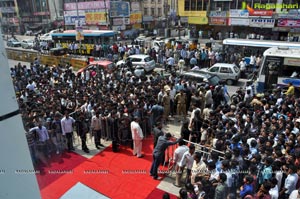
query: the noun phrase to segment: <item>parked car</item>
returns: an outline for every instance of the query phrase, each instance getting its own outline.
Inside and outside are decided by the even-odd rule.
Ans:
[[[21,47],[21,42],[16,39],[12,38],[10,38],[9,40],[8,38],[7,45],[9,47]]]
[[[90,64],[82,68],[77,71],[77,74],[87,70],[92,70],[96,72],[97,71],[97,67],[99,67],[101,69],[108,70],[106,71],[111,71],[115,69],[116,67],[114,63],[110,61],[106,60],[97,60],[95,61],[91,61]]]
[[[156,65],[156,64],[153,58],[148,55],[145,55],[140,54],[136,55],[131,55],[126,59],[129,59],[131,62],[133,67],[142,66],[144,68],[145,72],[149,72],[154,70]],[[122,61],[118,61],[116,65],[119,67],[120,66],[123,64],[124,64],[129,60],[120,60]]]
[[[187,72],[183,72],[185,73],[181,74],[181,78],[187,81],[192,82],[196,82],[197,86],[206,85],[204,84],[209,84],[210,86],[214,86],[218,85],[221,80],[217,75],[213,75],[208,73],[206,73],[199,71],[189,71]]]
[[[33,36],[34,34],[32,30],[27,30],[24,35],[27,36]]]
[[[52,35],[53,33],[57,33],[61,31],[59,29],[55,29],[53,30],[49,31],[51,32],[46,33],[41,36],[40,35],[40,40],[47,41],[52,40]]]
[[[241,75],[240,69],[234,64],[222,63],[217,63],[212,66],[213,67],[200,69],[200,71],[212,74],[217,75],[223,80],[225,80],[228,85],[232,85],[238,82],[239,79]]]
[[[34,45],[34,41],[32,40],[22,40],[21,43],[21,47],[27,49],[32,49]]]

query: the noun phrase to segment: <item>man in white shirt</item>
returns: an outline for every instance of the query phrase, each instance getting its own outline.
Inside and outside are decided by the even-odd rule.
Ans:
[[[142,130],[138,122],[140,121],[140,118],[137,116],[135,116],[134,119],[135,120],[131,122],[131,130],[133,142],[133,155],[139,157],[137,158],[141,158],[143,157],[142,152],[142,141],[144,137],[143,134]]]
[[[280,192],[280,195],[285,196],[287,199],[292,192],[292,191],[296,189],[296,187],[298,180],[297,167],[294,165],[289,165],[288,174],[287,178],[285,180],[284,186]]]
[[[202,160],[202,154],[198,152],[195,152],[194,156],[194,160],[193,165],[191,171],[191,184],[195,185],[195,178],[198,176],[202,176],[206,175],[208,170],[205,162],[203,161]]]
[[[190,145],[189,148],[189,150],[184,153],[182,158],[179,164],[179,167],[180,165],[182,172],[184,169],[185,166],[187,170],[186,178],[186,182],[190,182],[191,170],[194,162],[194,158],[193,156],[195,151],[195,147],[194,145]]]
[[[92,117],[91,123],[91,127],[94,137],[95,145],[97,149],[100,149],[100,147],[104,147],[103,143],[102,145],[101,143],[101,139],[102,133],[101,135],[102,128],[101,130],[102,125],[101,121],[100,112],[98,111],[97,110],[95,116]]]
[[[175,180],[174,186],[180,187],[181,186],[180,183],[183,170],[181,169],[180,164],[182,158],[185,152],[186,152],[190,149],[185,145],[185,142],[186,141],[182,140],[178,142],[179,146],[174,152],[174,157],[173,161],[175,166],[176,178],[176,182]]]
[[[278,185],[277,187],[278,180],[274,177],[273,176],[270,180],[270,181],[272,185],[272,187],[269,191],[269,193],[271,197],[271,199],[278,199],[279,195]]]
[[[68,150],[71,151],[75,150],[73,146],[73,125],[75,122],[75,120],[71,117],[69,115],[68,111],[65,112],[65,117],[62,118],[61,123],[63,135],[66,136],[67,140],[67,142]]]
[[[34,127],[29,130],[29,133],[36,132],[38,136],[38,141],[36,145],[37,145],[37,151],[41,153],[42,156],[40,157],[45,164],[47,164],[47,162],[44,157],[49,157],[50,154],[48,152],[48,144],[49,136],[48,131],[46,127],[42,125],[42,124],[41,120],[38,125],[39,126]]]

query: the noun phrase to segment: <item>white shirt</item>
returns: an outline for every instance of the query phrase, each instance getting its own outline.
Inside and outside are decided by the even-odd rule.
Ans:
[[[67,133],[72,133],[73,131],[73,123],[75,123],[75,120],[71,117],[69,115],[69,118],[64,117],[61,121],[63,135],[65,135]]]
[[[298,194],[298,190],[293,190],[295,191],[292,191],[291,195],[290,193],[289,199],[298,199],[299,197],[297,196],[300,196],[300,194]]]
[[[290,194],[292,191],[296,189],[296,185],[298,180],[298,175],[296,173],[290,174],[289,174],[286,179],[285,181],[284,188],[288,189],[284,192],[287,194]]]
[[[42,126],[40,129],[37,125],[37,127],[34,127],[29,130],[29,132],[35,131],[37,132],[39,137],[39,141],[44,142],[48,140],[49,139],[49,135],[47,130],[45,126]]]
[[[279,195],[278,186],[276,185],[275,187],[270,189],[269,192],[270,196],[271,194],[271,199],[278,199]]]
[[[134,121],[133,122],[132,120],[131,125],[132,139],[135,140],[142,140],[144,138],[142,130],[139,124],[140,123],[138,123]]]
[[[185,145],[181,145],[183,146],[180,146],[177,148],[176,149],[174,152],[174,162],[179,166],[180,163],[185,152],[186,152],[190,149]]]
[[[186,166],[188,170],[189,169],[192,169],[193,164],[194,160],[193,156],[191,155],[189,151],[186,151],[183,155],[181,160],[179,164],[180,167],[182,167]]]

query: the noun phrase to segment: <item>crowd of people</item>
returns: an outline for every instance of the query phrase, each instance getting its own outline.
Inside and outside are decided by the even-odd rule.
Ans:
[[[76,74],[69,65],[51,67],[47,65],[41,65],[37,60],[29,66],[17,65],[10,69],[25,128],[33,163],[37,165],[41,163],[48,166],[51,156],[75,150],[73,146],[74,131],[80,137],[83,151],[89,153],[86,141],[89,131],[93,136],[96,149],[102,149],[102,140],[112,140],[113,149],[116,153],[120,144],[133,145],[133,154],[142,159],[142,139],[152,133],[154,137],[153,163],[150,172],[154,179],[159,179],[158,169],[160,164],[164,161],[164,153],[168,146],[178,144],[173,157],[176,174],[174,185],[180,187],[184,186],[180,191],[180,198],[206,198],[210,199],[239,198],[299,198],[298,190],[300,186],[300,138],[299,134],[300,122],[300,101],[291,90],[286,93],[279,88],[263,96],[253,94],[245,100],[238,102],[230,102],[226,96],[226,86],[223,82],[215,88],[209,85],[197,87],[196,82],[188,82],[175,73],[167,77],[157,73],[153,73],[147,77],[135,77],[118,68],[111,71],[96,68]],[[162,126],[168,123],[169,119],[176,115],[176,121],[182,123],[180,139],[171,142],[172,135],[162,131]],[[195,65],[202,61],[196,57]],[[181,59],[185,53],[181,51]],[[190,111],[191,115],[187,116]]]

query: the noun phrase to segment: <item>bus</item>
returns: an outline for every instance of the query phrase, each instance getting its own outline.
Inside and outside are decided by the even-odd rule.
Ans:
[[[286,87],[288,83],[292,83],[296,89],[300,87],[300,49],[295,48],[279,47],[274,47],[266,50],[263,54],[263,58],[262,63],[258,71],[257,92],[261,93],[266,89],[273,89],[274,85],[282,87]]]
[[[83,30],[83,40],[80,41],[81,45],[85,46],[81,48],[84,49],[86,48],[86,52],[84,52],[84,54],[91,55],[93,55],[94,44],[98,43],[102,44],[104,43],[109,44],[113,44],[117,39],[117,32],[112,30]],[[60,47],[64,48],[68,48],[70,43],[74,42],[78,42],[79,44],[79,41],[76,41],[76,37],[77,33],[76,30],[67,30],[61,33],[53,33],[52,35],[52,39],[54,42],[56,47],[58,43]]]
[[[252,55],[263,55],[264,51],[268,49],[268,48],[277,47],[287,47],[291,49],[300,49],[300,42],[293,42],[281,41],[265,40],[245,39],[230,38],[228,39],[224,39],[223,42],[223,50],[229,55],[233,54],[238,52],[241,53],[241,57],[245,57],[247,64],[249,64],[251,54]]]

